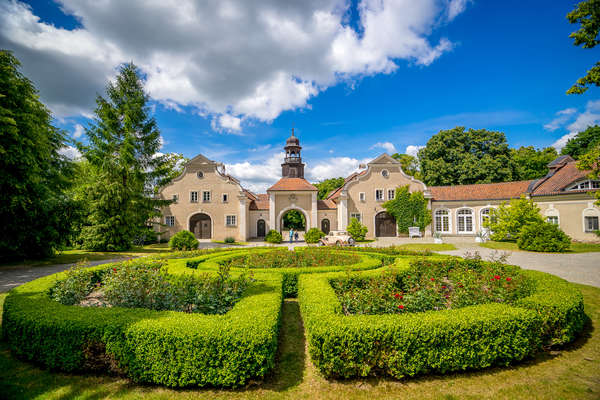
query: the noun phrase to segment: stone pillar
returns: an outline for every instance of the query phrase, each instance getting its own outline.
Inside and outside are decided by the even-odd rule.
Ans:
[[[239,239],[241,241],[246,241],[248,236],[247,233],[247,219],[246,206],[247,198],[245,194],[243,194],[238,197],[239,201],[239,215],[238,219]]]
[[[273,229],[273,230],[277,230],[275,219],[275,194],[273,193],[269,193],[269,225],[267,231]]]
[[[338,230],[346,230],[348,223],[347,197],[347,192],[343,190],[339,197],[338,208]]]
[[[317,199],[317,192],[313,192],[312,194],[312,198],[311,221],[311,226],[306,228],[308,229],[309,228],[319,228],[318,224]]]

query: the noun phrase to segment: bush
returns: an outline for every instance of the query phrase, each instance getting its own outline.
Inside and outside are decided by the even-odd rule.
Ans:
[[[351,218],[351,221],[347,228],[347,230],[351,237],[356,241],[364,241],[366,235],[368,231],[368,228],[364,225],[363,225],[355,218]]]
[[[93,273],[85,268],[89,267],[89,263],[86,260],[78,263],[73,267],[65,272],[65,279],[57,282],[49,288],[48,295],[54,300],[64,305],[72,305],[80,303],[92,290],[93,287],[92,280]]]
[[[232,244],[235,243],[235,238],[229,236],[224,239],[224,243],[228,244]]]
[[[564,252],[568,250],[571,244],[571,240],[569,236],[564,233],[557,225],[546,222],[535,222],[525,225],[522,229],[517,244],[519,249],[540,252]]]
[[[264,377],[275,365],[282,298],[280,276],[274,275],[251,284],[232,310],[221,316],[165,311],[156,311],[138,308],[64,306],[48,297],[47,292],[56,282],[66,277],[67,273],[59,273],[33,281],[13,289],[8,295],[4,304],[2,331],[5,342],[16,356],[39,363],[47,368],[69,372],[87,370],[93,366],[98,370],[118,370],[137,382],[151,383],[172,387],[201,386],[236,387]],[[107,270],[105,266],[92,267],[93,271]],[[172,265],[185,262],[175,260]],[[179,270],[174,267],[169,273]]]
[[[169,243],[170,248],[174,250],[193,250],[197,249],[199,244],[198,241],[192,232],[185,230],[177,232],[170,240]]]
[[[273,229],[269,231],[265,237],[265,241],[268,243],[278,244],[282,242],[283,239],[281,234],[277,231]]]
[[[521,231],[524,226],[530,223],[543,222],[539,212],[539,208],[534,204],[532,200],[522,197],[519,199],[512,199],[508,206],[505,201],[497,208],[490,209],[490,218],[484,222],[484,226],[492,231],[490,238],[496,241],[514,241],[518,240]]]
[[[314,244],[319,242],[319,238],[320,240],[326,234],[317,228],[310,228],[306,233],[304,237],[307,244]]]
[[[331,284],[332,280],[343,279],[345,275],[340,273],[313,275],[300,275],[298,283],[298,296],[312,361],[324,376],[349,378],[373,375],[387,375],[397,378],[425,373],[441,373],[484,368],[494,365],[506,365],[526,358],[538,352],[542,344],[564,344],[573,339],[582,328],[585,317],[581,293],[572,284],[551,275],[535,271],[521,270],[520,274],[532,281],[532,294],[508,304],[489,303],[449,310],[379,315],[343,315],[341,304]],[[396,273],[403,274],[410,268],[407,261],[398,259],[395,269]],[[380,272],[368,271],[360,274],[369,277]]]

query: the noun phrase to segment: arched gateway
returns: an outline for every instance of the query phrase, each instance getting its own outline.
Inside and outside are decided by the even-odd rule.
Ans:
[[[387,212],[383,211],[375,215],[375,227],[376,237],[393,237],[397,236],[397,228],[395,218]]]
[[[189,224],[189,230],[194,234],[196,238],[201,239],[211,239],[212,235],[212,222],[210,216],[206,214],[202,213],[197,213],[190,217]]]

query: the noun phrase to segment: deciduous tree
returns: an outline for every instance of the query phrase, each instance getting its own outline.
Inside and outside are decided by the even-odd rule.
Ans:
[[[343,185],[345,180],[342,176],[337,178],[329,178],[314,184],[314,185],[318,190],[318,199],[326,199],[329,194]]]
[[[548,173],[547,165],[559,156],[556,149],[552,147],[548,147],[540,150],[536,149],[532,146],[522,147],[516,149],[511,149],[511,158],[515,167],[515,180],[528,180],[540,178],[544,176]]]
[[[567,14],[567,18],[571,24],[580,24],[580,28],[569,35],[574,41],[574,45],[587,49],[593,48],[599,43],[600,19],[600,0],[586,0],[577,4],[574,10]],[[600,62],[596,62],[594,66],[567,91],[567,94],[581,94],[587,91],[590,85],[600,86]]]
[[[407,174],[416,178],[417,180],[422,178],[419,168],[419,162],[417,158],[411,155],[405,154],[396,153],[391,156],[400,162],[402,170]]]
[[[579,132],[576,136],[570,139],[566,144],[561,151],[561,154],[565,155],[569,155],[574,158],[578,159],[598,145],[600,145],[600,126],[596,125],[589,127],[583,131]]]

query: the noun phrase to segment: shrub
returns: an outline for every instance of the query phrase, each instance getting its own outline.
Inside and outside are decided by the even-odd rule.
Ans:
[[[282,242],[283,239],[281,234],[278,231],[271,229],[267,234],[265,237],[265,241],[268,243],[278,244]]]
[[[85,268],[89,267],[89,263],[85,260],[76,264],[75,266],[65,272],[66,277],[52,285],[48,292],[49,296],[54,300],[64,305],[71,305],[80,303],[92,290],[93,287],[92,280],[93,273]]]
[[[235,243],[235,238],[234,238],[230,236],[224,239],[224,243],[231,244]]]
[[[350,224],[347,226],[347,230],[351,237],[356,241],[364,241],[366,235],[368,231],[367,227],[359,222],[357,218],[351,218]]]
[[[310,228],[306,233],[304,237],[307,244],[311,244],[318,243],[320,238],[321,239],[326,234],[319,229],[317,228]]]
[[[523,197],[516,199],[511,200],[508,206],[505,201],[497,208],[490,209],[490,218],[484,222],[484,226],[490,229],[491,233],[490,238],[496,241],[502,241],[507,240],[514,241],[518,239],[522,228],[529,223],[540,222],[544,222],[539,213],[539,208],[534,204],[532,200]]]
[[[16,356],[39,363],[47,368],[69,372],[88,369],[92,364],[104,369],[115,366],[136,382],[151,383],[173,387],[198,386],[237,387],[264,377],[275,365],[282,298],[280,277],[276,275],[252,283],[232,309],[222,316],[141,309],[65,306],[47,297],[47,290],[67,274],[59,273],[33,281],[13,289],[5,299],[2,329],[5,342]],[[94,271],[106,270],[102,267],[92,267]]]
[[[315,275],[300,275],[298,285],[298,296],[311,359],[324,376],[349,378],[373,375],[387,375],[397,378],[425,373],[440,373],[484,368],[494,365],[506,365],[529,357],[540,349],[541,344],[563,344],[573,339],[582,328],[585,317],[581,293],[572,284],[551,275],[535,271],[521,270],[520,274],[532,282],[532,293],[509,304],[488,303],[448,310],[379,315],[344,315],[338,298],[331,284],[332,280],[343,279],[345,274],[335,273]],[[405,274],[410,267],[406,261],[399,259],[394,270],[400,275]],[[367,271],[360,274],[369,277],[380,272]],[[479,268],[478,263],[472,262],[472,268]]]
[[[563,232],[557,225],[546,222],[536,222],[525,225],[522,229],[517,244],[519,249],[540,252],[564,252],[568,250],[571,244],[570,237]]]
[[[423,192],[418,191],[410,193],[409,185],[396,188],[396,193],[394,199],[386,201],[382,206],[391,215],[395,218],[399,232],[408,233],[408,227],[417,226],[422,230],[432,222],[431,210],[428,209],[428,200],[424,197]]]
[[[170,248],[174,250],[193,250],[197,249],[199,244],[198,241],[192,232],[185,230],[177,232],[170,240],[169,243]]]

